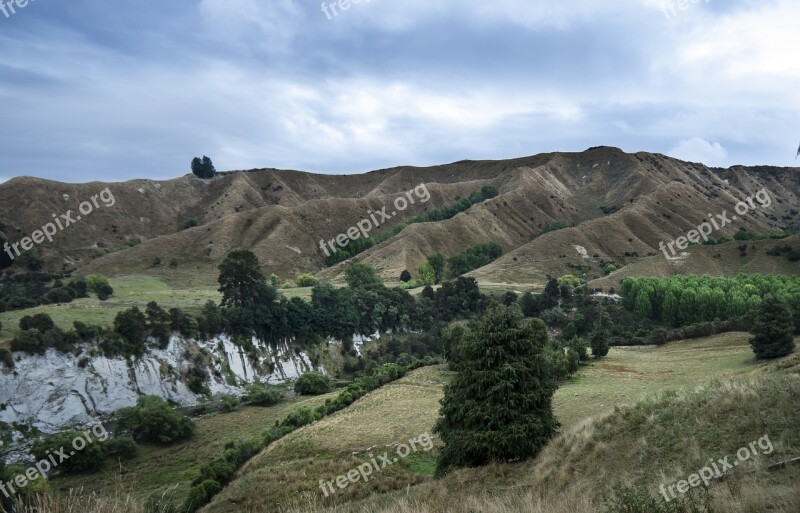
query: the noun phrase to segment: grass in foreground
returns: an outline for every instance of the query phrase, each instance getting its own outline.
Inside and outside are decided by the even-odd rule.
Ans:
[[[196,419],[196,430],[192,439],[170,446],[140,445],[136,458],[119,464],[109,459],[101,472],[63,477],[52,481],[51,487],[63,493],[75,489],[89,490],[103,496],[112,496],[118,493],[121,479],[123,490],[140,498],[147,498],[151,493],[160,492],[170,489],[177,500],[182,501],[188,492],[191,481],[199,474],[199,467],[222,455],[225,442],[261,440],[263,432],[299,405],[315,407],[325,402],[325,398],[334,398],[338,393],[331,394],[310,398],[292,397],[273,407],[262,407],[248,406],[229,413],[213,415]]]

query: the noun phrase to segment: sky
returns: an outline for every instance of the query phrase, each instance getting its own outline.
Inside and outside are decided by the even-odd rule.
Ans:
[[[594,146],[615,146],[629,152],[656,152],[711,166],[760,165],[794,166],[800,134],[800,8],[798,0],[485,0],[369,0],[320,3],[316,0],[148,0],[126,1],[52,0],[0,0],[0,182],[24,175],[69,182],[122,181],[136,178],[169,179],[188,173],[191,158],[208,154],[219,170],[272,167],[334,174],[355,173],[401,165],[425,166],[469,159],[503,159],[554,151],[581,151]]]

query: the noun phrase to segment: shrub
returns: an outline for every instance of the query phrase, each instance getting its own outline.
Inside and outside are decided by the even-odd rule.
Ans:
[[[290,431],[311,423],[322,418],[322,414],[308,406],[302,406],[289,413],[280,425],[284,428],[288,428]]]
[[[295,392],[301,395],[318,395],[326,393],[330,390],[330,378],[319,372],[307,372],[300,376],[295,383],[294,388]]]
[[[105,453],[106,456],[113,456],[125,460],[132,459],[137,454],[138,446],[132,437],[124,435],[112,438],[106,441],[104,445]]]
[[[21,332],[11,340],[10,345],[11,351],[18,352],[25,352],[32,355],[37,354],[44,354],[46,348],[43,343],[43,338],[41,333],[35,329]]]
[[[13,357],[13,353],[7,349],[3,348],[0,348],[0,360],[7,368],[12,369],[14,368],[15,364]]]
[[[178,258],[172,257],[174,258],[171,258],[169,265],[170,268],[174,269],[178,267],[179,263],[177,259]]]
[[[231,394],[223,394],[218,397],[218,399],[220,402],[220,411],[225,412],[230,412],[236,409],[240,402],[239,398]]]
[[[252,404],[262,406],[271,406],[279,403],[283,398],[283,394],[275,388],[268,385],[260,384],[253,384],[245,387],[245,393],[243,396],[243,400]]]
[[[104,284],[99,287],[97,292],[97,296],[99,300],[104,301],[113,295],[114,290],[109,284]]]
[[[408,270],[404,270],[403,272],[402,270],[400,277],[400,281],[406,283],[411,281],[412,280],[412,276]]]
[[[25,316],[20,319],[19,324],[19,328],[24,331],[31,329],[36,329],[43,333],[55,327],[55,325],[52,319],[48,314],[39,313],[32,316]]]
[[[209,502],[211,498],[222,490],[222,485],[214,480],[208,480],[192,487],[182,509],[189,513],[193,513]]]
[[[318,280],[312,273],[301,274],[301,275],[297,277],[296,282],[298,287],[312,287],[317,284]]]
[[[108,278],[102,275],[97,274],[93,274],[86,277],[85,280],[89,292],[96,294],[102,285],[109,285]]]
[[[146,396],[138,399],[135,407],[121,409],[118,414],[119,426],[122,430],[130,432],[133,438],[138,441],[159,443],[166,444],[191,437],[194,431],[194,423],[186,417],[172,410],[168,403],[159,397],[151,396]]]
[[[56,453],[61,450],[67,453],[75,452],[67,459],[60,463],[59,470],[69,473],[97,470],[100,466],[105,456],[103,443],[90,437],[88,442],[82,433],[75,431],[70,431],[47,437],[34,443],[31,450],[32,455],[38,460],[46,460],[49,453]],[[73,442],[80,438],[86,444],[82,451],[73,446]]]

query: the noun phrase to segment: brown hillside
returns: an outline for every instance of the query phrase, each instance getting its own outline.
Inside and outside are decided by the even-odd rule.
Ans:
[[[466,161],[426,168],[402,167],[355,175],[325,175],[270,169],[223,173],[207,182],[190,175],[166,181],[136,180],[123,183],[66,184],[31,178],[17,178],[0,185],[0,234],[14,243],[51,220],[51,214],[77,210],[79,204],[108,186],[117,201],[113,207],[99,207],[89,216],[36,247],[50,271],[74,269],[111,275],[152,274],[172,282],[207,283],[215,281],[217,264],[234,247],[252,248],[264,264],[265,270],[288,280],[303,272],[319,272],[322,278],[337,279],[344,264],[326,270],[318,241],[332,239],[367,216],[369,210],[392,209],[392,200],[424,182],[432,196],[425,205],[418,202],[372,233],[378,234],[411,215],[447,204],[492,183],[501,194],[447,221],[411,225],[397,236],[355,257],[375,265],[388,279],[395,279],[403,269],[415,270],[433,250],[449,255],[490,239],[502,245],[508,254],[472,274],[484,282],[511,282],[542,283],[548,273],[560,272],[602,276],[601,267],[613,262],[620,269],[658,251],[658,241],[671,241],[705,220],[709,213],[731,212],[737,200],[766,186],[774,200],[771,206],[736,222],[713,235],[731,235],[741,228],[763,233],[799,224],[800,172],[786,168],[748,168],[712,169],[653,154],[627,154],[615,148],[594,148],[581,153],[556,153],[503,161]],[[556,221],[565,221],[571,228],[541,235],[544,227]],[[199,226],[184,230],[183,225],[192,218]],[[166,266],[173,257],[179,262],[176,270]],[[152,267],[154,257],[161,257],[162,266]],[[126,250],[126,240],[139,243]],[[99,248],[110,252],[101,258]]]

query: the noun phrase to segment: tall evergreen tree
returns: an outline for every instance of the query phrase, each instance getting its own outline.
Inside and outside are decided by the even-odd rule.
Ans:
[[[445,445],[440,454],[436,473],[441,474],[458,467],[483,465],[493,461],[514,461],[534,456],[556,432],[558,424],[554,416],[551,403],[556,386],[544,354],[547,332],[544,323],[537,319],[522,325],[520,310],[494,306],[481,318],[473,322],[464,342],[460,347],[458,373],[451,383],[445,386],[445,395],[441,403],[441,416],[434,429],[440,435]]]
[[[252,308],[260,301],[273,301],[277,295],[272,288],[266,284],[266,279],[260,268],[259,261],[255,254],[248,250],[233,250],[219,266],[220,274],[218,280],[220,287],[219,292],[223,294],[222,307]]]
[[[795,348],[793,337],[795,329],[793,317],[788,302],[779,296],[769,295],[763,299],[758,313],[754,321],[751,332],[754,336],[750,339],[750,343],[757,358],[761,359],[776,358],[790,354]]]

